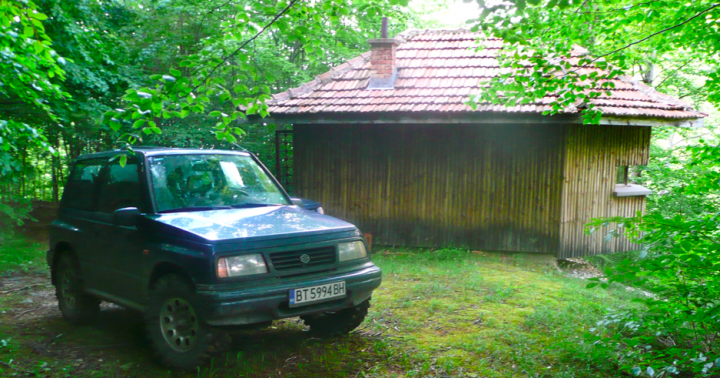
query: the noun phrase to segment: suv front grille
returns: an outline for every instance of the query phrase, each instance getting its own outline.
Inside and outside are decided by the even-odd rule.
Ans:
[[[269,256],[275,270],[286,270],[325,265],[331,264],[336,262],[336,252],[335,247],[324,247],[322,248],[310,249],[306,250],[279,252],[271,253]]]

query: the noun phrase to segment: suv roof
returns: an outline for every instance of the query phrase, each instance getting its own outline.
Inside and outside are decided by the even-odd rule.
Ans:
[[[177,148],[165,147],[143,146],[133,146],[132,149],[136,154],[140,154],[146,156],[167,155],[198,154],[224,154],[249,156],[250,154],[244,151],[211,149],[195,149]],[[115,150],[86,154],[80,156],[75,160],[82,160],[96,158],[110,157],[130,152],[126,149],[115,149]]]

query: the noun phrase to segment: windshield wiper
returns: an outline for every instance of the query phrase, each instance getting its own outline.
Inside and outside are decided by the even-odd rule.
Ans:
[[[205,211],[214,210],[229,209],[233,208],[229,206],[191,206],[189,207],[182,207],[163,210],[158,213],[167,213],[182,212]]]
[[[256,203],[245,203],[241,204],[231,205],[231,207],[236,209],[243,208],[265,207],[270,206],[278,206],[274,204]]]

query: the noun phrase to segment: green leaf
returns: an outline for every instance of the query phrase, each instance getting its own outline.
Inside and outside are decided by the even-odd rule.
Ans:
[[[133,128],[137,129],[142,127],[146,122],[146,120],[144,119],[139,119],[133,123]]]
[[[37,20],[44,21],[42,20],[47,20],[48,18],[45,14],[37,12],[32,12],[31,14],[30,12],[30,17],[31,17]]]
[[[182,72],[176,69],[171,69],[169,70],[171,74],[172,75],[176,78],[182,77]]]
[[[215,110],[217,111],[213,111],[208,114],[208,116],[212,117],[216,117],[222,115],[222,112]]]
[[[34,30],[32,27],[26,26],[24,29],[23,35],[26,37],[32,37],[34,34]]]

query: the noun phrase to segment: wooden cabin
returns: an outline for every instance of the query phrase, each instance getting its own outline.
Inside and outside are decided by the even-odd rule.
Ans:
[[[495,57],[503,42],[492,39],[483,41],[484,49],[476,51],[478,34],[460,30],[411,30],[393,38],[369,40],[371,51],[338,66],[302,86],[273,96],[269,109],[272,121],[293,133],[294,195],[321,201],[326,213],[355,223],[363,232],[372,233],[375,244],[433,247],[456,246],[491,251],[516,251],[550,253],[566,257],[630,250],[638,247],[621,236],[606,242],[604,231],[588,235],[583,227],[591,218],[632,215],[644,211],[648,190],[625,181],[617,172],[648,164],[651,129],[655,125],[699,126],[704,116],[682,102],[628,78],[616,79],[610,95],[593,100],[604,115],[600,125],[583,125],[579,113],[543,116],[548,102],[509,107],[482,104],[475,110],[465,104],[483,80],[498,75],[500,68]]]

